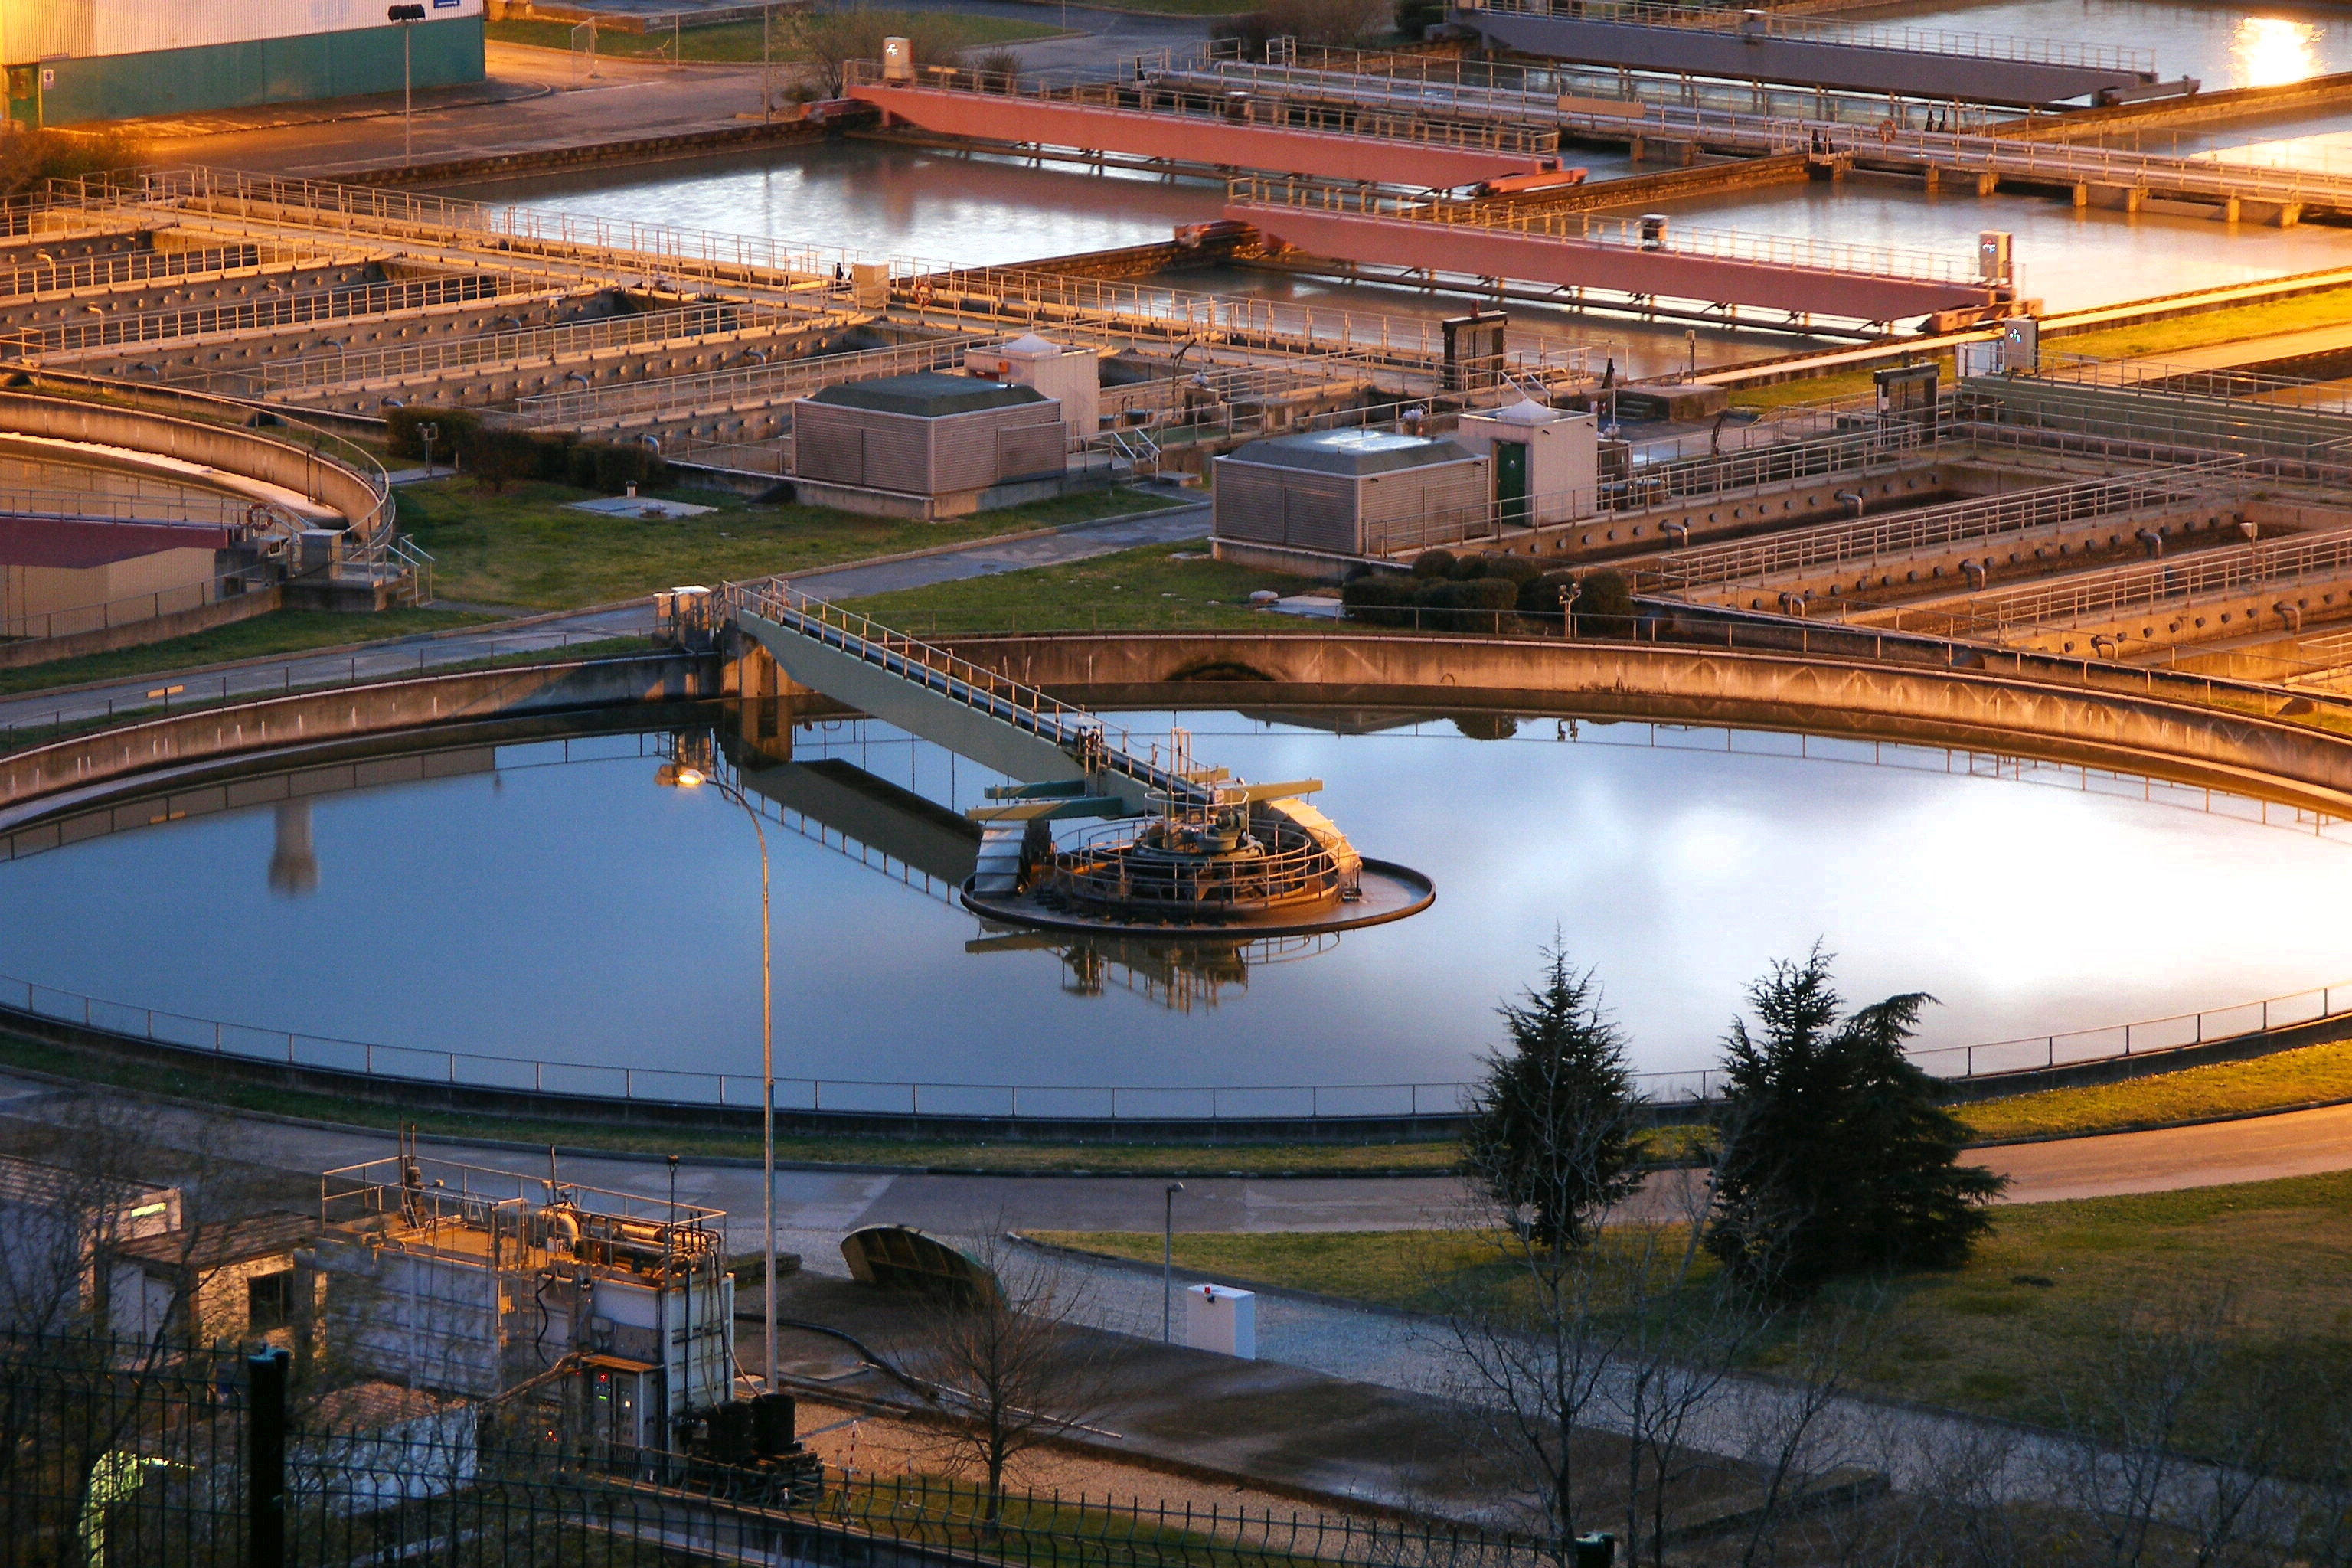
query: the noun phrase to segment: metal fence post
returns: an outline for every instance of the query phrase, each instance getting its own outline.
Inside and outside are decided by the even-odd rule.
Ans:
[[[281,1348],[247,1358],[247,1487],[248,1514],[246,1568],[284,1568],[286,1558],[286,1463],[287,1392],[291,1353]]]

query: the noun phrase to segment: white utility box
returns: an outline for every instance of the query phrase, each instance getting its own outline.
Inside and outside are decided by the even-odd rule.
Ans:
[[[1227,1354],[1243,1359],[1255,1359],[1255,1292],[1205,1284],[1186,1288],[1185,1342],[1189,1347]]]
[[[964,360],[967,372],[1031,387],[1058,403],[1071,444],[1082,445],[1096,434],[1099,416],[1099,359],[1091,349],[1067,347],[1028,333],[992,348],[968,350]]]
[[[1565,411],[1524,399],[1496,412],[1462,414],[1453,439],[1465,449],[1488,457],[1492,499],[1497,520],[1514,527],[1554,523],[1593,515],[1598,511],[1598,425],[1594,414]]]

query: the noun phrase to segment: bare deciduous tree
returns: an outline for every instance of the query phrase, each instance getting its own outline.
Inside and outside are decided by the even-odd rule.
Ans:
[[[1059,1432],[1085,1425],[1100,1414],[1108,1395],[1114,1352],[1108,1338],[1083,1327],[1092,1304],[1086,1280],[1053,1256],[1018,1244],[1000,1225],[967,1242],[964,1251],[992,1279],[992,1285],[936,1296],[908,1358],[910,1372],[934,1387],[952,1422],[942,1430],[940,1443],[955,1459],[978,1472],[987,1491],[992,1523],[1001,1507],[1008,1473],[1021,1457]]]

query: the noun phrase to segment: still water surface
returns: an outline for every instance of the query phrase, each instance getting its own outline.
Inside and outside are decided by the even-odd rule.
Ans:
[[[1380,733],[1345,733],[1225,714],[1189,716],[1197,755],[1257,779],[1322,777],[1321,804],[1365,852],[1430,873],[1440,893],[1431,911],[1219,980],[1182,983],[1190,1009],[1171,1005],[1164,967],[1146,955],[1068,955],[1032,937],[989,931],[923,878],[840,835],[888,837],[871,814],[824,823],[768,805],[781,1075],[1045,1085],[1334,1084],[1460,1079],[1497,1036],[1492,1007],[1529,978],[1557,930],[1578,963],[1593,964],[1645,1070],[1705,1066],[1750,977],[1823,940],[1852,996],[1932,991],[1925,1045],[1969,1043],[2248,1000],[2352,974],[2352,910],[2340,896],[2352,847],[2242,800],[1983,756],[1756,732],[1524,720],[1509,740],[1470,740],[1450,721],[1392,716]],[[657,787],[662,735],[621,735],[485,748],[457,774],[133,829],[0,865],[0,973],[180,1012],[384,1043],[656,1068],[757,1071],[757,864],[751,823],[719,794]],[[798,762],[835,758],[961,810],[995,776],[882,726],[852,721],[798,731]]]

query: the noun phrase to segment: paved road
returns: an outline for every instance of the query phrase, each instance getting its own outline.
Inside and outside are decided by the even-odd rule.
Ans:
[[[761,74],[757,67],[665,66],[611,59],[598,61],[596,78],[573,88],[573,62],[566,52],[493,43],[488,47],[488,67],[495,87],[517,101],[418,110],[412,120],[415,162],[434,162],[579,147],[598,142],[681,134],[742,124],[738,115],[758,116],[761,106]],[[197,135],[165,135],[151,144],[151,161],[164,166],[185,163],[324,177],[362,169],[395,166],[403,162],[402,121],[381,117],[314,122]]]
[[[11,729],[37,728],[159,706],[152,693],[174,685],[184,689],[163,702],[197,703],[365,679],[383,679],[494,657],[550,650],[614,637],[648,635],[654,627],[650,603],[640,601],[619,606],[535,619],[530,625],[385,640],[362,650],[298,656],[149,676],[0,700],[0,743]],[[1207,506],[1195,505],[1074,525],[1045,535],[1006,542],[982,541],[911,560],[808,573],[794,582],[834,599],[1087,559],[1149,543],[1172,543],[1205,538],[1211,521]]]
[[[982,544],[919,558],[799,574],[793,580],[795,586],[832,601],[1068,563],[1150,544],[1171,544],[1207,539],[1213,519],[1206,502],[1062,529],[1053,533],[996,544]]]
[[[2032,1202],[2171,1190],[2352,1170],[2352,1106],[2339,1106],[2199,1126],[1988,1149],[1975,1158],[2012,1178],[2011,1200]]]
[[[415,163],[509,155],[740,127],[760,114],[761,73],[758,66],[667,65],[611,58],[599,59],[594,79],[583,79],[568,52],[492,42],[486,49],[489,83],[467,96],[501,101],[420,105],[410,122]],[[405,160],[401,117],[373,112],[364,117],[324,118],[256,126],[234,117],[176,118],[157,125],[149,157],[159,165],[195,164],[323,178],[399,165]],[[1074,35],[1012,46],[1026,69],[1108,69],[1137,55],[1191,45],[1208,36],[1207,19],[1071,9],[1066,21]],[[1063,26],[1059,8],[1001,0],[892,0],[898,8],[1009,18],[1048,26]]]

